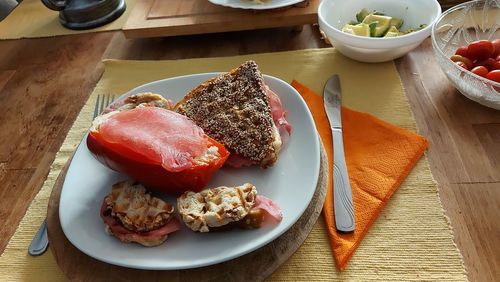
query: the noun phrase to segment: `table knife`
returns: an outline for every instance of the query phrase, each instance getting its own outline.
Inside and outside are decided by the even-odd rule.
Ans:
[[[334,174],[333,181],[334,210],[336,226],[336,230],[343,232],[350,232],[354,231],[355,227],[354,211],[350,184],[345,159],[343,141],[341,117],[341,89],[338,75],[333,75],[326,83],[324,89],[324,105],[332,133],[333,145],[333,170]]]

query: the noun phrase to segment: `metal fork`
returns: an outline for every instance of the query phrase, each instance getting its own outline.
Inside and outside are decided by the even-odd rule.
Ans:
[[[32,256],[38,256],[43,254],[47,249],[49,244],[48,239],[46,223],[47,219],[45,219],[39,228],[28,248],[28,253]],[[96,101],[93,117],[94,119],[99,115],[103,113],[104,109],[114,102],[115,98],[114,94],[110,95],[98,95]]]
[[[115,98],[115,95],[113,94],[111,95],[98,95],[96,101],[93,118],[94,119],[99,115],[103,113],[104,109],[114,102]]]

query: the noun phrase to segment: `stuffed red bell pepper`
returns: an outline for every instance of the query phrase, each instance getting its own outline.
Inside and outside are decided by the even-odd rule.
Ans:
[[[224,146],[206,135],[203,130],[186,117],[169,110],[161,108],[146,106],[127,110],[110,112],[95,119],[87,138],[87,146],[99,161],[112,169],[123,173],[153,189],[169,193],[181,193],[188,190],[199,191],[207,184],[214,172],[220,168],[228,157],[229,153]]]

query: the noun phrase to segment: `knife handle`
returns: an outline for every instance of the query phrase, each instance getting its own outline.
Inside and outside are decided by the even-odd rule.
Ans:
[[[345,159],[343,141],[342,130],[339,128],[332,128],[333,145],[334,153],[333,169],[334,173],[333,183],[334,205],[334,210],[336,226],[337,230],[344,232],[350,232],[354,231],[355,225],[354,212],[351,189]]]

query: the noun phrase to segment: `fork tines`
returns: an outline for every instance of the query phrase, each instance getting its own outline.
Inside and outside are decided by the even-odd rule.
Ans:
[[[102,114],[105,108],[109,106],[110,104],[114,102],[115,98],[115,95],[113,94],[111,95],[98,95],[96,101],[93,118],[95,119],[98,115]]]

